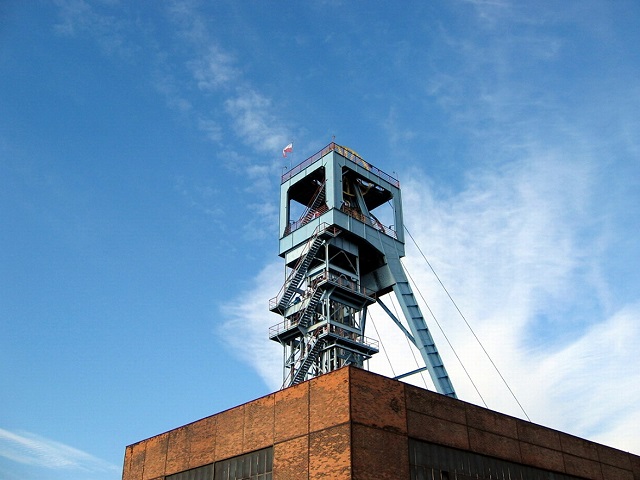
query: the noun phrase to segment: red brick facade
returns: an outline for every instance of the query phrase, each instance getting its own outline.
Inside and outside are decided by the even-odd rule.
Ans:
[[[431,392],[359,369],[347,367],[129,446],[125,453],[123,480],[160,480],[165,476],[267,447],[273,447],[273,480],[306,480],[329,479],[336,480],[409,479],[408,442],[411,438],[592,480],[640,480],[640,457]]]

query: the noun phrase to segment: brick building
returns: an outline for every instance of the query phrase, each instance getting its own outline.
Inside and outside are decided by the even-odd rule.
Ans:
[[[640,457],[612,448],[489,410],[353,367],[346,367],[126,447],[122,480],[167,480],[272,479],[276,480],[359,479],[546,479],[640,480]]]

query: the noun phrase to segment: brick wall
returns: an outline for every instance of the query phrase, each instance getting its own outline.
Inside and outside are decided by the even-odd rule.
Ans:
[[[347,480],[396,479],[409,478],[408,437],[413,438],[593,480],[640,480],[640,457],[431,392],[362,370],[347,367],[126,447],[122,480],[157,480],[171,474],[270,446],[274,448],[274,480]]]

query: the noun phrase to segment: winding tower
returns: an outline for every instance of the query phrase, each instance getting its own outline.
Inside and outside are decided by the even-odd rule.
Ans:
[[[362,367],[369,358],[378,351],[378,342],[365,336],[367,308],[375,303],[379,304],[421,353],[425,366],[395,378],[399,378],[427,369],[438,393],[455,397],[455,392],[412,290],[400,260],[404,255],[404,232],[400,186],[398,180],[369,164],[352,150],[332,142],[320,151],[285,173],[281,178],[279,255],[285,259],[285,281],[278,295],[270,301],[270,310],[282,316],[284,320],[270,328],[269,337],[284,346],[283,386],[290,386],[346,365]],[[380,298],[391,292],[395,294],[409,329],[395,316]]]

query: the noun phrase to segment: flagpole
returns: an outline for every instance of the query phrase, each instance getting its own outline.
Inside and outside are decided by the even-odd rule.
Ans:
[[[289,153],[289,169],[293,168],[292,167],[293,146],[293,142],[290,142],[282,151],[283,157],[287,157],[287,153]]]

